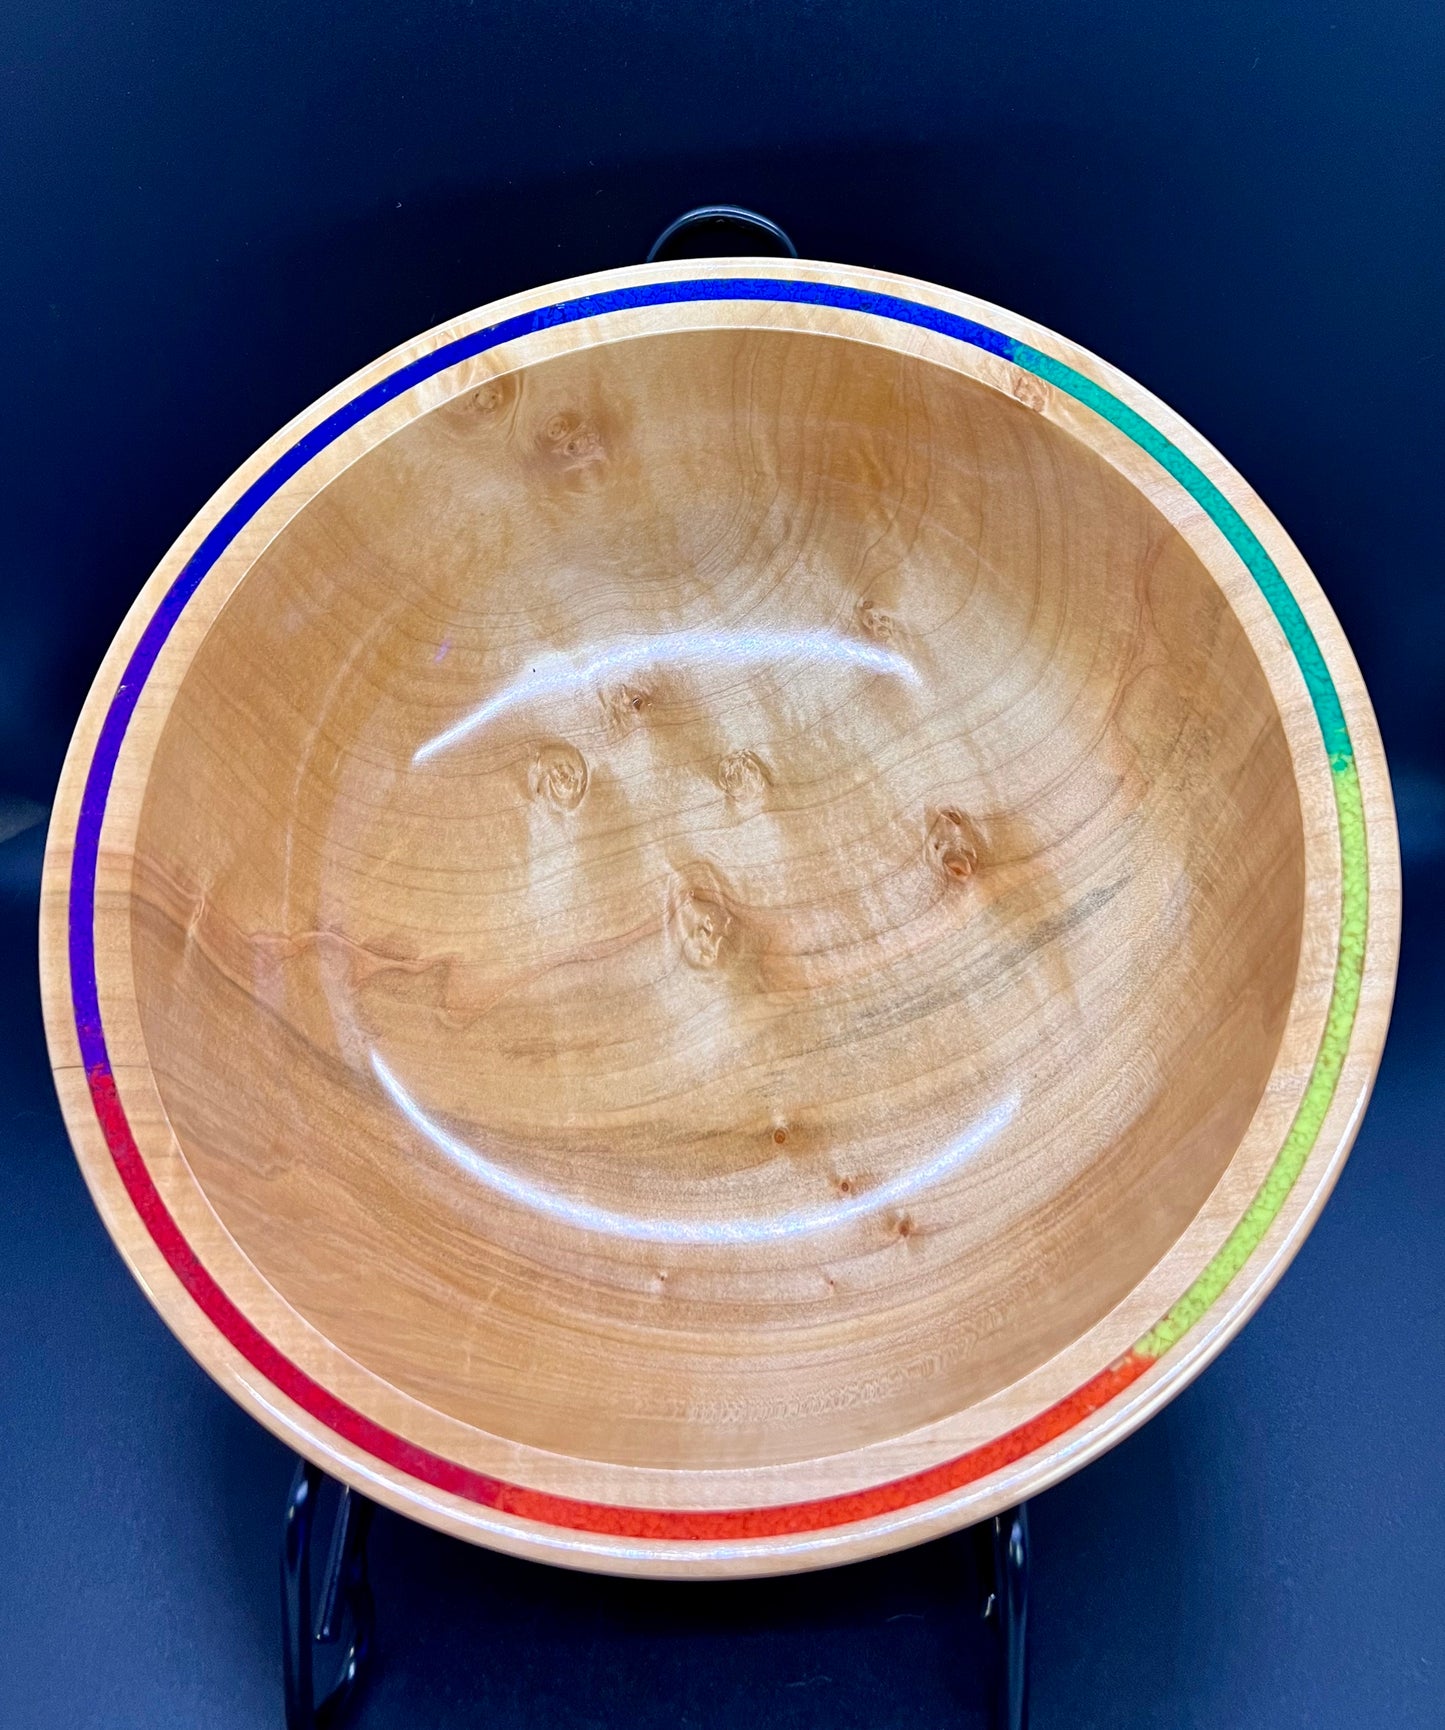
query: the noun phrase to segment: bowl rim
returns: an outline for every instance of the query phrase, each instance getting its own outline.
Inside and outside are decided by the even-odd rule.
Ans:
[[[1399,852],[1387,770],[1370,699],[1338,622],[1304,560],[1254,492],[1202,437],[1133,380],[1042,326],[972,297],[890,273],[808,261],[727,258],[631,267],[568,280],[488,305],[406,342],[326,395],[266,443],[199,512],[137,597],[98,673],[77,724],[52,813],[42,885],[41,978],[47,1040],[63,1113],[84,1177],[120,1253],[165,1321],[219,1384],[292,1448],[373,1498],[458,1536],[538,1559],[608,1572],[697,1577],[780,1572],[855,1560],[978,1521],[1060,1479],[1127,1435],[1192,1380],[1241,1327],[1284,1271],[1326,1200],[1354,1140],[1384,1045],[1399,949]],[[1188,1253],[1161,1261],[1117,1312],[1107,1359],[1081,1381],[1063,1366],[1074,1347],[989,1401],[985,1430],[947,1456],[945,1426],[782,1472],[615,1472],[486,1437],[488,1469],[457,1455],[455,1427],[416,1403],[402,1427],[377,1417],[386,1403],[350,1359],[320,1377],[313,1334],[248,1264],[199,1194],[160,1105],[140,1036],[127,933],[130,854],[149,760],[169,700],[208,627],[263,548],[345,466],[403,425],[483,381],[589,345],[722,325],[770,328],[870,342],[962,371],[1056,421],[1126,474],[1193,545],[1249,635],[1285,727],[1305,821],[1306,886],[1301,968],[1289,1025],[1250,1134],[1275,1152],[1244,1173],[1232,1162],[1193,1226]]]

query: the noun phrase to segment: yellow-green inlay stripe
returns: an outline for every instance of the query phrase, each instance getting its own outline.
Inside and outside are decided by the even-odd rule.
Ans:
[[[1204,1316],[1258,1248],[1301,1173],[1331,1106],[1349,1047],[1363,982],[1369,907],[1367,834],[1361,790],[1352,742],[1334,681],[1296,597],[1261,542],[1213,481],[1158,429],[1084,374],[1021,342],[1015,346],[1015,362],[1094,410],[1151,454],[1205,510],[1253,575],[1284,632],[1306,681],[1331,767],[1341,847],[1341,921],[1339,951],[1323,1036],[1300,1103],[1280,1150],[1246,1212],[1204,1270],[1160,1322],[1141,1338],[1133,1350],[1141,1357],[1157,1359],[1179,1342]]]
[[[1206,1313],[1257,1248],[1294,1185],[1319,1134],[1344,1064],[1362,986],[1367,934],[1367,865],[1365,819],[1357,770],[1353,762],[1333,772],[1343,861],[1340,947],[1337,968],[1321,1044],[1302,1099],[1280,1151],[1245,1214],[1207,1267],[1167,1314],[1134,1348],[1142,1356],[1158,1357],[1179,1341]]]

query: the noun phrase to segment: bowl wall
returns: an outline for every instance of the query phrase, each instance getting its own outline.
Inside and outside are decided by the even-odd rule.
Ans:
[[[569,1565],[682,1576],[791,1570],[873,1554],[981,1519],[1084,1464],[1172,1398],[1243,1324],[1297,1251],[1348,1154],[1385,1039],[1398,938],[1398,865],[1388,779],[1369,700],[1329,604],[1277,522],[1216,451],[1135,383],[1038,325],[928,284],[810,261],[707,260],[613,272],[486,307],[381,359],[281,431],[200,513],[135,602],[82,713],[55,803],[42,899],[42,984],[55,1079],[84,1175],[120,1250],[182,1343],[253,1415],[329,1471],[402,1511],[474,1540]]]

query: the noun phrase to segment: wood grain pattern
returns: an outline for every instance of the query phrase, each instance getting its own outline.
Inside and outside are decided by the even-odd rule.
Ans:
[[[1285,1266],[1346,1154],[1384,1037],[1397,930],[1393,816],[1369,703],[1328,609],[1294,550],[1232,471],[1136,387],[1044,332],[957,296],[855,271],[746,263],[746,277],[882,291],[1008,332],[993,349],[859,308],[718,295],[533,327],[429,375],[322,442],[338,404],[561,291],[486,310],[391,357],[289,429],[210,507],[142,595],[81,719],[51,833],[44,924],[47,1019],[62,1097],[85,1173],[117,1241],[182,1339],[264,1422],[371,1493],[466,1536],[580,1565],[677,1573],[761,1572],[863,1554],[974,1518],[1116,1440],[1216,1352]],[[122,1130],[106,1127],[76,978],[74,919],[87,776],[107,753],[121,673],[199,548],[220,545],[131,700],[96,841],[93,990]],[[1361,814],[1357,871],[1319,686],[1289,607],[1320,647]],[[680,278],[744,276],[735,262],[612,273],[566,291],[638,292]],[[243,516],[248,488],[307,432],[322,449]],[[1127,421],[1144,414],[1189,473]],[[778,1514],[836,1498],[835,1518]],[[1125,406],[1112,421],[1075,377]],[[219,1326],[212,1287],[242,1320]],[[1249,561],[1256,544],[1287,601]]]

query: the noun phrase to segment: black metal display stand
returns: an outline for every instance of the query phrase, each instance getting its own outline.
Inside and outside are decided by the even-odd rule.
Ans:
[[[342,1486],[321,1591],[313,1600],[310,1562],[315,1514],[323,1473],[305,1461],[298,1464],[286,1511],[282,1557],[283,1662],[286,1730],[328,1730],[338,1723],[353,1696],[371,1649],[375,1608],[366,1572],[366,1539],[373,1508],[363,1497]],[[988,1583],[982,1612],[998,1629],[999,1677],[995,1722],[998,1730],[1027,1730],[1028,1522],[1024,1504],[974,1529],[979,1544],[981,1577]],[[646,255],[649,264],[667,256],[690,235],[738,229],[782,256],[798,257],[796,245],[776,223],[756,212],[732,205],[709,205],[691,209],[666,228]],[[315,1659],[321,1648],[334,1681],[317,1696]]]
[[[299,1461],[285,1510],[281,1564],[283,1667],[286,1730],[333,1730],[352,1701],[372,1648],[375,1614],[366,1565],[366,1542],[374,1506],[353,1490],[341,1486],[319,1593],[313,1595],[311,1563],[317,1503],[324,1477],[319,1468]],[[1023,1504],[974,1529],[985,1587],[983,1613],[997,1628],[999,1656],[995,1730],[1027,1730],[1028,1521]],[[317,1691],[317,1658],[321,1654],[331,1679]]]
[[[315,1515],[324,1474],[309,1462],[299,1460],[286,1505],[281,1560],[282,1656],[286,1730],[330,1730],[349,1704],[370,1655],[374,1624],[374,1604],[367,1576],[366,1543],[374,1505],[347,1487],[341,1486],[319,1598],[313,1598],[311,1561]],[[315,1680],[317,1648],[324,1650],[333,1679],[318,1698]]]

